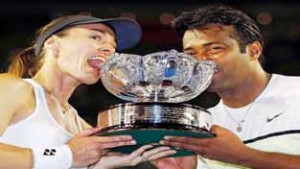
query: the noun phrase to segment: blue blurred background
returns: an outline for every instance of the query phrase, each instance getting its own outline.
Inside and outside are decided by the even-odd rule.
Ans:
[[[101,17],[116,17],[120,16],[134,18],[142,25],[143,35],[141,42],[134,48],[124,51],[128,53],[145,54],[165,50],[174,49],[181,50],[181,43],[180,39],[170,27],[168,23],[182,11],[196,8],[206,4],[219,3],[226,4],[242,10],[256,20],[260,27],[264,36],[266,45],[264,52],[266,58],[265,69],[269,72],[278,73],[288,75],[300,75],[300,2],[298,1],[260,0],[229,1],[231,0],[208,0],[204,1],[200,0],[153,0],[149,1],[121,0],[84,0],[78,1],[72,0],[33,0],[23,1],[1,0],[0,5],[0,68],[1,72],[5,72],[11,55],[31,44],[35,37],[37,29],[48,23],[52,19],[67,14],[86,13],[90,13],[94,16]],[[100,83],[90,86],[80,86],[73,95],[70,101],[78,110],[80,114],[88,121],[94,125],[96,124],[97,115],[99,111],[107,108],[111,105],[124,102],[107,92]],[[188,102],[194,104],[207,108],[216,104],[219,98],[214,94],[205,92],[198,97]]]

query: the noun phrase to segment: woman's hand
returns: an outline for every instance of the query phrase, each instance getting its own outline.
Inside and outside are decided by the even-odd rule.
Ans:
[[[100,160],[96,165],[91,168],[96,169],[111,169],[121,167],[130,166],[134,166],[144,161],[155,160],[175,154],[176,152],[175,150],[171,150],[169,147],[163,146],[162,146],[155,148],[154,149],[152,145],[145,145],[130,154],[126,154],[116,153],[110,152],[104,156],[100,158]]]
[[[93,129],[88,129],[79,134],[75,135],[71,140],[67,142],[67,144],[70,148],[72,150],[73,158],[73,167],[83,167],[88,166],[94,164],[99,161],[100,158],[108,152],[110,148],[114,148],[116,147],[129,145],[133,145],[136,143],[132,138],[131,136],[124,136],[126,135],[118,136],[94,136],[102,129],[100,128],[91,128]]]

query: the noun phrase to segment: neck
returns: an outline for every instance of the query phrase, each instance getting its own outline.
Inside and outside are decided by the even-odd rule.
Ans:
[[[48,94],[56,98],[59,103],[64,106],[68,105],[68,101],[74,91],[79,84],[80,83],[73,78],[69,76],[64,75],[61,73],[52,69],[48,69],[44,67],[32,78],[41,85]]]
[[[265,72],[263,72],[259,74],[254,74],[254,75],[246,79],[241,83],[233,87],[232,89],[226,90],[223,92],[218,92],[218,94],[221,98],[222,99],[224,104],[230,107],[236,108],[245,106],[249,104],[255,100],[264,90],[268,83],[271,77],[271,75]]]

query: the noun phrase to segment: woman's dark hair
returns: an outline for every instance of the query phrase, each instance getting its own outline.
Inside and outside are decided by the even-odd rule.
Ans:
[[[8,68],[8,72],[16,75],[23,78],[29,78],[34,76],[40,68],[42,64],[42,59],[45,57],[36,57],[34,53],[34,45],[27,48],[15,55],[11,58],[11,63]]]
[[[250,42],[259,41],[263,48],[264,45],[263,38],[260,30],[257,25],[255,21],[248,16],[242,12],[238,10],[227,6],[221,5],[210,5],[188,12],[184,12],[172,22],[172,26],[179,34],[182,37],[185,31],[189,29],[195,29],[200,28],[208,24],[213,23],[225,25],[232,25],[234,28],[234,34],[233,38],[237,40],[239,44],[241,52],[245,52],[246,47]]]
[[[30,78],[34,76],[42,66],[44,58],[44,53],[43,49],[39,55],[40,56],[35,56],[35,40],[32,45],[13,56],[11,58],[11,63],[8,68],[8,72],[16,75],[23,78]],[[55,19],[45,26],[41,28],[38,32],[38,37],[48,30],[51,26],[69,17],[70,16],[66,16]],[[54,35],[61,37],[66,35],[65,31],[62,31],[57,33]]]

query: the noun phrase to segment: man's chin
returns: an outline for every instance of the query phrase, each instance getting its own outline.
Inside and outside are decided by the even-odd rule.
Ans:
[[[216,86],[214,82],[212,82],[208,87],[206,90],[208,92],[216,92]]]

